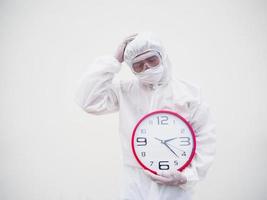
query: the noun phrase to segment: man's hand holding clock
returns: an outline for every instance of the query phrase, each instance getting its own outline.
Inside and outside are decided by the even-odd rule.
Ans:
[[[187,178],[181,173],[183,172],[175,171],[163,171],[158,174],[160,175],[157,175],[153,173],[148,170],[144,170],[144,171],[151,179],[157,183],[162,184],[168,185],[171,186],[178,186],[187,182]]]

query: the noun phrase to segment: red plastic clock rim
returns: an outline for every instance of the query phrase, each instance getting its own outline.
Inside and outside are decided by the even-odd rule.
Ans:
[[[188,127],[191,133],[193,140],[193,149],[191,154],[188,160],[183,166],[176,170],[181,171],[183,171],[191,162],[195,154],[196,148],[196,138],[195,133],[192,127],[188,121],[180,115],[177,113],[172,111],[166,110],[158,110],[147,114],[141,118],[135,126],[135,127],[132,134],[131,145],[133,153],[135,157],[135,158],[138,162],[145,170],[149,170],[151,172],[155,174],[157,174],[157,172],[152,170],[143,164],[137,155],[134,146],[134,141],[136,130],[143,120],[152,115],[160,113],[167,113],[173,115],[174,115],[182,120]]]

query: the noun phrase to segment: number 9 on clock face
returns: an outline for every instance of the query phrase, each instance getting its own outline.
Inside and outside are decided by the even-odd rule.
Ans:
[[[164,110],[159,110],[148,114],[138,121],[133,131],[131,144],[133,153],[138,163],[145,169],[149,170],[155,174],[161,171],[176,170],[181,171],[189,165],[193,158],[195,153],[196,145],[195,133],[189,122],[177,113],[175,112]]]

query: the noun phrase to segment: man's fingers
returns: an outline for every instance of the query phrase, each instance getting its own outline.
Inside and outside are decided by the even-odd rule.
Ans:
[[[144,170],[145,173],[155,182],[161,184],[176,186],[177,185],[185,184],[187,181],[183,174],[179,171],[163,171],[159,172],[159,175],[157,175],[153,173],[148,170]]]
[[[126,44],[130,42],[135,39],[135,38],[137,35],[137,33],[133,34],[127,37],[124,41]]]
[[[125,40],[129,39],[134,38],[139,34],[137,33],[133,33],[135,34],[132,34],[127,37],[126,38]]]
[[[164,177],[168,178],[179,175],[180,172],[176,170],[173,170],[169,171],[161,171],[159,175]]]
[[[147,170],[145,170],[145,173],[151,177],[151,179],[157,182],[162,183],[168,183],[169,181],[169,179],[165,177],[157,175]]]

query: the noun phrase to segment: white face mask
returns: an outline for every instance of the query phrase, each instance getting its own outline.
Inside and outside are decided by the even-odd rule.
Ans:
[[[164,68],[162,64],[158,65],[160,66],[149,68],[151,69],[148,69],[143,72],[139,73],[135,73],[135,74],[140,81],[143,82],[153,84],[159,82],[163,75]]]

